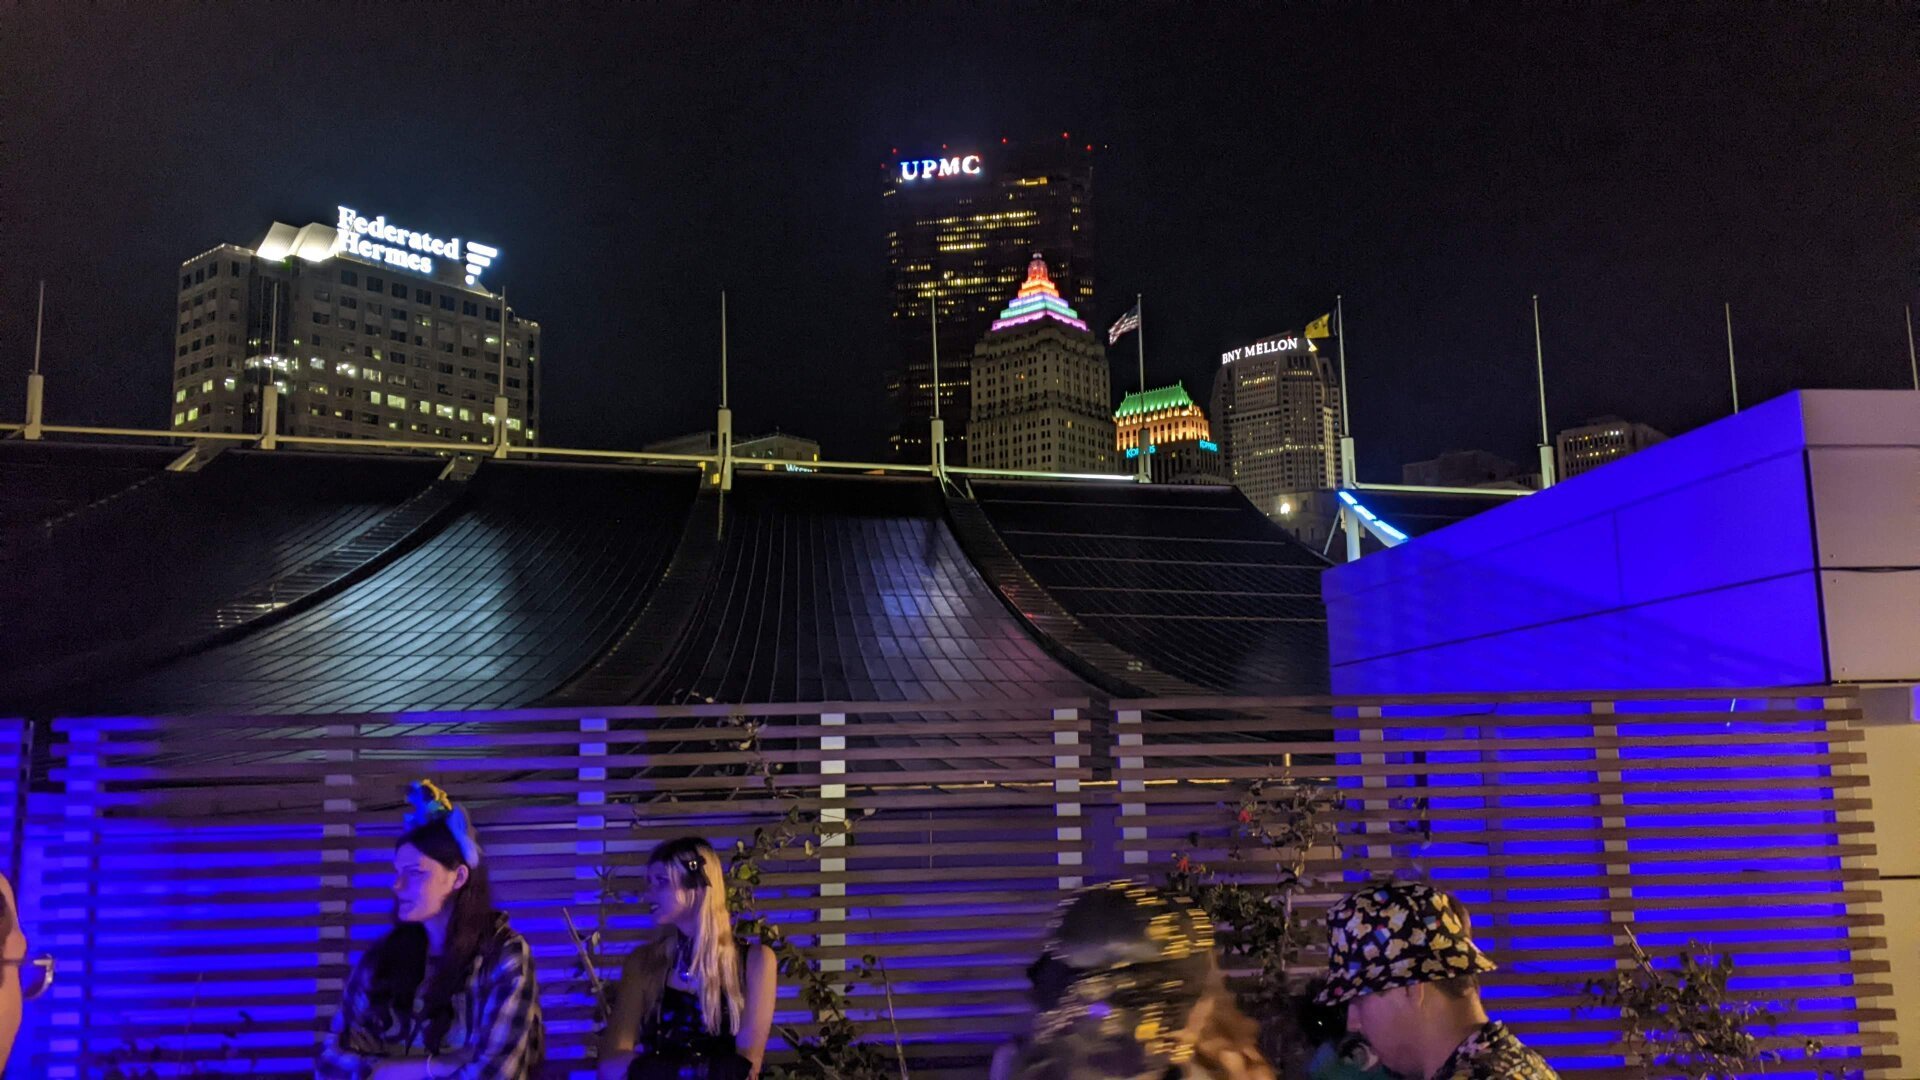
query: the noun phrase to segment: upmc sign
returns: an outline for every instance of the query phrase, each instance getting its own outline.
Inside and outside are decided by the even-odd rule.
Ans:
[[[1230,364],[1239,360],[1272,353],[1296,351],[1302,348],[1302,341],[1297,335],[1289,333],[1275,336],[1224,352],[1222,356],[1222,364]]]
[[[906,160],[899,163],[902,182],[919,179],[932,179],[959,176],[976,176],[982,174],[981,155],[974,154],[947,158]]]

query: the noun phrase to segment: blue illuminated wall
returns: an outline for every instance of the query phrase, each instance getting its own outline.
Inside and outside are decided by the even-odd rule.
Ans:
[[[1835,391],[1788,394],[1550,488],[1324,574],[1335,693],[1749,686],[1822,683],[1829,678],[1809,460],[1809,425],[1843,432],[1852,412],[1886,412],[1888,393]],[[1894,394],[1903,419],[1916,395]]]

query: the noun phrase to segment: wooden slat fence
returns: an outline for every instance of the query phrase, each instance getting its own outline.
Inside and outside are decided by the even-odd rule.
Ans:
[[[313,1051],[352,960],[388,924],[391,851],[406,781],[429,774],[475,810],[498,898],[534,946],[550,1030],[550,1074],[588,1076],[593,1010],[561,912],[606,937],[609,975],[647,918],[630,897],[651,844],[693,832],[724,849],[794,815],[802,835],[767,866],[760,907],[831,968],[877,956],[891,997],[867,988],[855,1000],[873,1038],[900,1042],[916,1076],[976,1075],[994,1045],[1027,1023],[1023,972],[1063,891],[1117,874],[1161,875],[1181,853],[1232,874],[1271,873],[1258,853],[1229,859],[1225,839],[1237,785],[1257,779],[1328,785],[1339,839],[1310,858],[1314,910],[1372,874],[1427,876],[1462,895],[1474,912],[1476,935],[1504,969],[1489,979],[1490,1003],[1574,1076],[1627,1077],[1612,1019],[1573,1011],[1578,983],[1613,968],[1626,925],[1657,951],[1697,938],[1736,953],[1742,993],[1801,1002],[1778,1036],[1818,1035],[1837,1064],[1892,1076],[1874,881],[1856,859],[1869,850],[1849,698],[1827,697],[1666,695],[1660,700],[1361,701],[1249,699],[971,704],[960,714],[923,704],[642,708],[308,718],[88,718],[53,723],[51,766],[37,780],[23,838],[34,944],[61,957],[61,978],[35,1018],[33,1076],[106,1076],[109,1071],[309,1076]],[[18,752],[20,724],[4,724],[0,749]],[[780,1019],[805,1025],[787,986]]]

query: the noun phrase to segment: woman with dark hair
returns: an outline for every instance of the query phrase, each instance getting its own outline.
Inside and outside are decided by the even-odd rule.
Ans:
[[[655,927],[624,963],[612,1014],[603,1038],[598,1072],[601,1080],[751,1080],[759,1073],[772,1022],[777,967],[771,950],[761,943],[751,944],[742,958],[727,902],[721,863],[714,849],[700,838],[686,837],[660,844],[649,854],[644,895],[653,908]]]
[[[410,787],[406,831],[395,848],[395,925],[356,965],[315,1071],[321,1080],[525,1080],[543,1057],[544,1031],[529,945],[492,905],[487,867],[470,820],[437,786],[423,779]]]

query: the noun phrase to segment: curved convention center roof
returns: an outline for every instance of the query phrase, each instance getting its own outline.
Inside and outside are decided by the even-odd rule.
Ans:
[[[1020,563],[1080,624],[1158,669],[1213,691],[1252,694],[1325,693],[1328,685],[1325,616],[1318,578],[1329,563],[1272,523],[1233,488],[1196,485],[1070,485],[1024,480],[974,483],[977,502]]]
[[[970,497],[925,478],[742,472],[724,497],[692,470],[491,460],[444,471],[446,458],[365,453],[228,450],[194,473],[165,470],[177,451],[0,443],[0,505],[12,510],[1,555],[16,571],[4,594],[9,610],[29,613],[5,627],[11,677],[0,681],[0,708],[50,714],[335,714],[633,703],[831,701],[973,703],[1143,694],[1325,692],[1327,646],[1317,578],[1326,565],[1230,489],[1053,481],[976,483]]]

